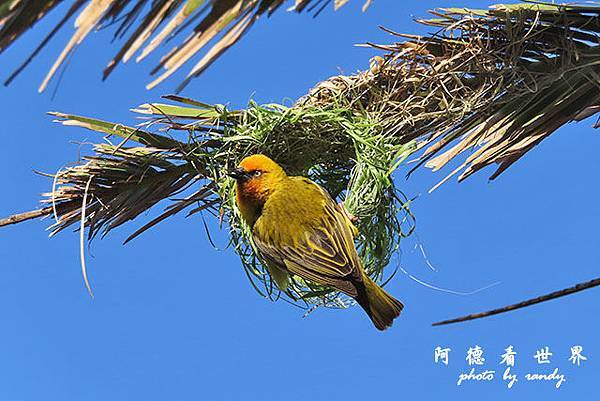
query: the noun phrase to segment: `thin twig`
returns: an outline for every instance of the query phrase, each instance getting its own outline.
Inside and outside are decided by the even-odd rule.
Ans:
[[[432,326],[437,326],[467,321],[507,312],[544,302],[548,301],[598,286],[600,286],[600,277],[586,282],[580,283],[574,286],[547,294],[545,295],[530,299],[514,304],[484,312],[477,313],[438,322],[432,324]]]
[[[43,208],[27,212],[16,214],[0,220],[0,227],[19,223],[24,221],[41,217],[48,215],[52,213],[52,206]]]

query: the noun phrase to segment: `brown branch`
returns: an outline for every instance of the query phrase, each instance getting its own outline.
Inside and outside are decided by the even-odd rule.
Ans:
[[[3,219],[0,219],[0,227],[19,223],[24,221],[41,217],[48,215],[52,213],[52,208],[53,207],[49,206],[44,208],[23,213],[13,215]]]
[[[558,298],[598,286],[600,286],[600,277],[586,282],[580,283],[574,286],[531,299],[507,306],[495,309],[489,311],[472,314],[456,318],[433,323],[432,326],[437,326],[467,321],[507,312]]]

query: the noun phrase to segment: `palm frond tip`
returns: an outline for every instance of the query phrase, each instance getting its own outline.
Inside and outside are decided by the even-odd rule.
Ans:
[[[74,0],[61,19],[26,60],[4,83],[9,84],[32,60],[57,32],[76,14],[75,31],[50,69],[39,88],[42,92],[70,54],[91,32],[110,25],[117,25],[113,39],[127,39],[106,67],[103,74],[105,80],[119,63],[134,59],[139,62],[175,36],[181,36],[183,30],[193,32],[166,53],[153,73],[165,70],[147,86],[152,88],[165,80],[211,43],[211,47],[189,72],[180,89],[193,78],[199,75],[229,48],[234,45],[263,14],[271,15],[283,4],[285,0],[163,0],[156,1],[107,0]],[[62,0],[38,0],[33,2],[25,0],[0,0],[0,52],[9,47],[25,32],[60,4]],[[300,12],[307,8],[311,11],[315,6],[324,7],[332,0],[296,0],[290,9]],[[336,10],[348,1],[336,1],[334,5]],[[371,2],[367,0],[365,7]]]

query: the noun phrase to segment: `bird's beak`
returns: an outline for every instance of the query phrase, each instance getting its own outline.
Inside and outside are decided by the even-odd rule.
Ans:
[[[245,179],[248,175],[244,169],[238,167],[236,168],[230,169],[227,173],[228,176],[237,180]]]

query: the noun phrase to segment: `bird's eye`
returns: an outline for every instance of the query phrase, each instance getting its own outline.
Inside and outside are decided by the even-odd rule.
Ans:
[[[256,170],[257,171],[254,171],[253,175],[255,176],[253,177],[258,177],[262,175],[262,171],[258,170]]]

